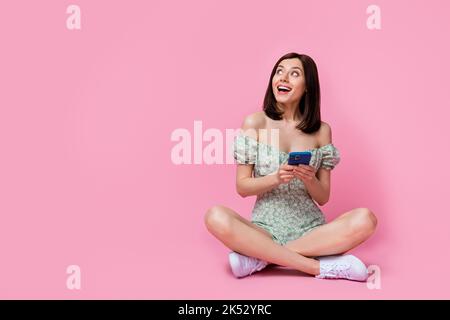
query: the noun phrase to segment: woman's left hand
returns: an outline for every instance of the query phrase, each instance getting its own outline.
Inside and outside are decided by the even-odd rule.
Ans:
[[[294,177],[295,177],[299,179],[306,184],[311,183],[316,177],[315,175],[316,171],[314,167],[308,165],[304,165],[300,164],[294,168],[293,171]]]

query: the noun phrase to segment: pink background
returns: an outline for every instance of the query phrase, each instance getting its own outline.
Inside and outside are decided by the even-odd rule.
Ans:
[[[136,1],[11,1],[0,4],[0,153],[0,298],[250,299],[381,298],[450,298],[449,256],[450,234],[450,212],[444,201],[448,200],[449,164],[449,102],[450,48],[448,41],[450,3],[446,1],[364,1],[358,0],[334,1]],[[194,120],[203,120],[203,128],[239,128],[244,116],[260,109],[273,64],[283,54],[293,51],[310,55],[318,64],[322,93],[322,118],[332,126],[334,144],[341,150],[342,161],[332,173],[331,201],[322,208],[329,220],[355,207],[369,207],[379,216],[379,227],[374,237],[353,252],[367,263],[381,267],[381,290],[369,290],[364,283],[319,280],[288,270],[267,270],[237,281],[227,266],[227,249],[207,232],[202,220],[206,210],[214,204],[225,204],[249,219],[255,197],[242,198],[235,193],[235,165],[174,165],[171,161],[171,132],[179,127],[193,131]],[[71,3],[81,6],[82,29],[71,31],[66,28],[66,8]],[[66,289],[66,267],[73,264],[81,266],[81,290]],[[366,8],[371,4],[380,5],[382,30],[368,30]]]

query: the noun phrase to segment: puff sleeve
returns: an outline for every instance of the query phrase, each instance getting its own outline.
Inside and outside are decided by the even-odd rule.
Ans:
[[[319,150],[321,154],[321,159],[320,168],[323,168],[328,170],[332,170],[340,161],[340,153],[338,149],[332,144],[327,144],[329,145],[324,146],[321,148]]]
[[[250,137],[242,134],[238,134],[234,139],[233,150],[234,158],[237,164],[256,164],[257,148],[257,141]]]

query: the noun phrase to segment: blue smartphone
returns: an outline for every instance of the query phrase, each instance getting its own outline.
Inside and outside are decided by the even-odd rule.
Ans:
[[[307,151],[303,151],[301,152],[290,152],[289,155],[288,161],[288,165],[297,165],[301,164],[305,165],[309,165],[311,158],[312,155],[311,152]]]

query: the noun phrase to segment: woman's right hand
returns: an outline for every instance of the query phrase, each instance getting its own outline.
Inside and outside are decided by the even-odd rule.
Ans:
[[[293,170],[296,167],[291,165],[286,164],[282,164],[284,165],[281,165],[276,174],[277,181],[279,185],[282,184],[286,184],[290,182],[294,177]]]

